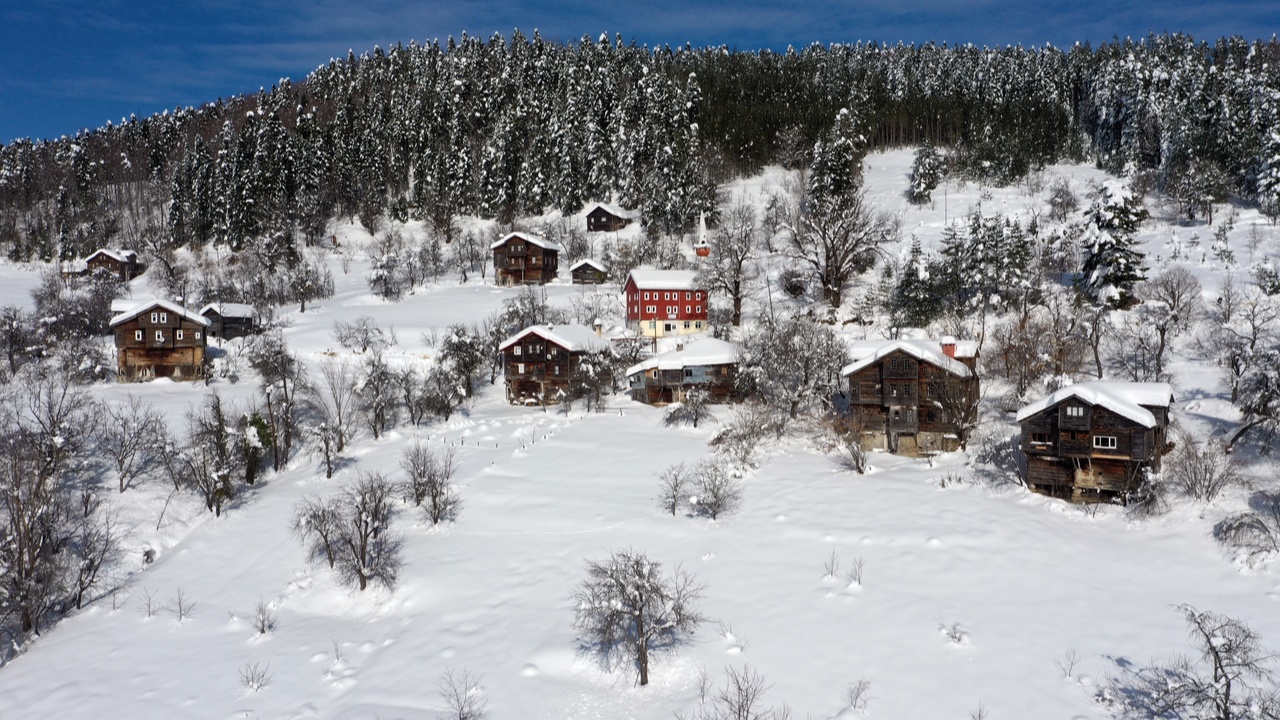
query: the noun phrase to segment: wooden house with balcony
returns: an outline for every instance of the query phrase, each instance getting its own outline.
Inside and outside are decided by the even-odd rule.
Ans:
[[[168,301],[155,300],[142,303],[112,319],[110,325],[114,333],[118,359],[118,380],[129,381],[165,377],[177,380],[191,380],[203,377],[207,334],[210,321],[201,315]]]
[[[656,355],[628,368],[626,374],[629,390],[635,400],[653,405],[661,405],[683,401],[691,390],[698,388],[705,390],[712,402],[725,402],[735,398],[735,383],[739,352],[737,347],[731,343],[714,338],[704,338],[680,344],[674,350]]]
[[[504,341],[499,349],[503,356],[507,400],[514,404],[550,405],[559,403],[563,398],[575,396],[583,372],[609,373],[608,365],[602,363],[600,367],[586,367],[593,357],[609,353],[611,345],[597,330],[580,325],[536,325],[528,327]]]
[[[500,285],[545,284],[555,279],[558,271],[558,256],[562,249],[558,244],[528,233],[514,232],[491,244],[495,273],[495,282]]]
[[[957,420],[978,397],[979,381],[976,371],[977,347],[975,342],[944,338],[941,342],[929,340],[860,341],[852,344],[849,352],[854,361],[842,369],[842,375],[848,379],[851,430],[861,433],[864,450],[878,449],[905,455],[915,455],[953,451],[959,448]]]
[[[1017,419],[1021,426],[1021,448],[1027,459],[1026,483],[1033,491],[1078,502],[1096,502],[1123,499],[1141,485],[1146,469],[1157,471],[1168,448],[1167,431],[1172,394],[1170,384],[1103,381],[1093,381],[1066,387],[1019,410]]]
[[[586,215],[588,232],[615,232],[622,229],[632,223],[635,219],[635,213],[607,203],[596,203]]]

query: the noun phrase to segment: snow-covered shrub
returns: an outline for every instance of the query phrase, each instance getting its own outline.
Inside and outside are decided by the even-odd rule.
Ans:
[[[727,467],[714,461],[705,460],[699,462],[692,470],[692,494],[688,500],[694,513],[715,520],[721,515],[736,511],[742,500],[742,485],[729,471]]]
[[[1220,543],[1241,553],[1245,561],[1251,565],[1256,564],[1280,551],[1280,493],[1264,492],[1255,495],[1250,502],[1251,510],[1230,516],[1217,523],[1214,528],[1214,536]]]
[[[1226,489],[1241,482],[1242,478],[1234,456],[1228,454],[1222,443],[1213,440],[1201,441],[1185,433],[1178,439],[1175,450],[1164,458],[1163,475],[1182,495],[1201,502],[1211,502]]]

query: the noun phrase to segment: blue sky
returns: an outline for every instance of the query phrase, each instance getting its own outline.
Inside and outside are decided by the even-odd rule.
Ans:
[[[179,105],[192,105],[269,86],[282,76],[298,80],[330,58],[403,42],[468,34],[486,36],[516,28],[557,40],[621,33],[624,39],[650,44],[727,45],[741,49],[784,49],[789,45],[867,40],[921,42],[930,40],[993,45],[1059,45],[1168,31],[1187,32],[1206,39],[1236,33],[1252,39],[1280,34],[1280,0],[1076,0],[1026,0],[1022,2],[987,0],[667,0],[621,2],[617,0],[429,0],[420,3],[385,0],[208,0],[196,3],[179,0],[1,0],[0,5],[0,143],[20,137],[53,138],[134,114],[142,116]]]

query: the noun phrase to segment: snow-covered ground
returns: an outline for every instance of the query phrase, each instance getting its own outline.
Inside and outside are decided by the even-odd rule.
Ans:
[[[1271,570],[1243,571],[1210,537],[1213,522],[1244,504],[1243,490],[1206,507],[1182,503],[1166,516],[1135,522],[1113,506],[1087,511],[1016,487],[963,483],[940,487],[943,476],[971,477],[973,457],[958,453],[931,462],[874,454],[871,474],[856,477],[800,437],[767,447],[763,466],[746,477],[743,507],[716,521],[664,514],[657,506],[657,473],[669,464],[706,457],[714,427],[666,429],[660,411],[616,396],[601,415],[507,406],[498,383],[450,421],[356,440],[352,461],[327,481],[317,459],[300,453],[286,471],[268,477],[217,519],[198,500],[153,482],[109,499],[131,532],[118,573],[122,588],[59,623],[0,671],[0,718],[405,718],[436,718],[444,709],[436,683],[447,668],[481,674],[491,718],[665,718],[697,708],[699,668],[719,685],[725,667],[749,666],[768,681],[767,702],[792,706],[793,717],[854,718],[841,699],[847,685],[864,677],[872,682],[865,716],[876,718],[964,718],[983,705],[992,718],[1107,717],[1092,698],[1098,683],[1123,662],[1143,663],[1186,648],[1183,620],[1171,607],[1180,602],[1238,617],[1280,649],[1280,584]],[[414,439],[455,450],[463,505],[457,523],[434,529],[406,507],[394,526],[405,538],[402,578],[394,591],[357,592],[340,586],[327,568],[312,564],[290,528],[295,505],[306,496],[331,494],[365,470],[397,474],[400,453]],[[585,562],[626,547],[695,573],[705,589],[699,608],[712,619],[673,654],[655,659],[649,687],[639,688],[629,668],[610,673],[577,652],[571,597]],[[396,329],[400,361],[428,361],[423,335],[457,322],[476,322],[518,291],[452,279],[391,304],[369,296],[359,258],[345,275],[334,257],[337,296],[286,315],[286,340],[311,364],[338,348],[329,333],[334,322],[369,315]],[[928,249],[937,245],[946,223],[980,204],[985,214],[1043,212],[1043,193],[948,183],[931,206],[909,207],[903,198],[912,153],[898,151],[869,157],[866,180],[876,205],[903,212],[903,251],[914,232]],[[1175,364],[1176,418],[1192,427],[1227,426],[1236,419],[1213,370],[1184,351]],[[1142,233],[1152,264],[1169,256],[1175,238],[1210,294],[1224,269],[1205,259],[1212,228],[1170,226],[1155,220]],[[207,387],[161,381],[92,388],[101,398],[141,397],[168,412],[175,433]],[[0,264],[0,304],[27,303],[38,274]],[[732,188],[750,200],[782,185],[783,173],[773,170]],[[1246,236],[1257,212],[1242,209],[1230,238],[1241,267],[1248,264]],[[270,685],[254,693],[241,686],[240,672],[253,662],[269,669]],[[259,599],[277,608],[275,631],[258,636],[251,623]],[[1078,193],[1103,174],[1089,167],[1057,167],[1045,174],[1071,176]],[[211,385],[229,399],[247,398],[255,389],[246,381]],[[557,305],[584,291],[563,281],[547,291]],[[1275,463],[1250,454],[1252,477],[1274,477]],[[999,439],[1013,432],[1012,417],[995,418],[985,434]],[[179,591],[195,608],[181,623],[171,610]],[[1268,225],[1258,259],[1277,250],[1275,231]],[[344,244],[360,244],[360,229],[335,227]],[[852,586],[843,573],[862,560],[863,584]],[[833,551],[841,567],[836,578],[824,576]],[[1069,678],[1062,668],[1073,651],[1080,658]],[[143,565],[144,549],[157,551],[155,563]],[[1199,248],[1187,254],[1193,232],[1201,236]]]

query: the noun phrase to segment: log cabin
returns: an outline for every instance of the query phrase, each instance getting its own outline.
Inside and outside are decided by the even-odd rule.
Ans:
[[[610,204],[604,203],[596,203],[586,216],[588,232],[614,232],[620,230],[633,222],[635,214]]]
[[[708,293],[697,284],[695,272],[688,271],[644,269],[631,270],[623,289],[626,306],[627,328],[647,337],[661,337],[705,332],[707,328],[708,310]]]
[[[555,279],[558,269],[558,255],[562,249],[558,244],[528,233],[514,232],[491,244],[495,273],[495,282],[500,285],[535,284],[545,284]]]
[[[849,349],[852,361],[840,371],[848,382],[851,429],[861,434],[863,449],[877,449],[908,456],[959,450],[958,418],[978,401],[979,383],[976,367],[978,352],[976,343],[947,337],[940,341],[913,339],[854,342]]]
[[[579,260],[570,266],[570,273],[573,284],[587,284],[598,285],[606,282],[609,270],[601,263],[588,257]]]
[[[114,333],[118,357],[118,380],[131,381],[161,377],[169,377],[176,380],[193,380],[204,376],[206,338],[209,320],[190,310],[165,300],[155,300],[140,304],[133,309],[118,315],[111,320],[110,325]]]
[[[503,356],[504,371],[507,399],[511,404],[555,405],[566,397],[574,397],[582,371],[609,373],[608,366],[587,368],[583,365],[593,354],[608,353],[611,347],[610,342],[601,336],[599,330],[580,325],[538,325],[530,326],[510,337],[498,347]]]
[[[1173,395],[1169,384],[1108,381],[1093,381],[1065,387],[1021,409],[1016,416],[1021,428],[1021,448],[1027,460],[1026,485],[1034,491],[1076,502],[1122,501],[1140,486],[1146,469],[1159,470],[1162,457],[1167,451],[1167,428]]]
[[[635,400],[652,405],[661,405],[684,401],[689,391],[697,387],[706,390],[711,402],[726,402],[736,398],[735,386],[739,349],[731,343],[710,337],[688,341],[674,350],[656,355],[632,366],[626,370],[629,390]]]
[[[91,274],[96,270],[103,269],[117,275],[121,281],[126,282],[141,274],[145,268],[139,263],[136,252],[129,250],[117,250],[99,249],[85,258],[86,273]]]
[[[249,335],[256,334],[259,330],[256,311],[252,305],[236,303],[210,303],[199,310],[199,314],[210,321],[208,336],[227,340]]]

